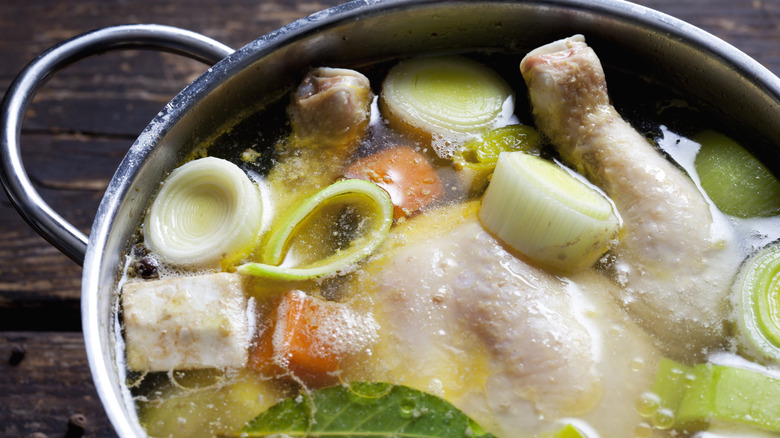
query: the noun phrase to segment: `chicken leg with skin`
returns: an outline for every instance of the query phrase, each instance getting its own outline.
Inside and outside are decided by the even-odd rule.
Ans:
[[[575,168],[612,198],[624,222],[621,240],[611,251],[610,272],[622,288],[616,289],[618,299],[644,327],[662,341],[669,353],[680,357],[685,350],[703,351],[722,342],[729,286],[740,260],[735,244],[728,244],[730,229],[718,226],[720,220],[690,178],[666,158],[620,116],[610,102],[604,73],[599,59],[580,34],[541,47],[530,52],[521,62],[520,69],[527,85],[536,125],[570,166]]]
[[[545,436],[575,416],[603,437],[632,437],[636,427],[644,421],[634,407],[639,395],[651,388],[659,355],[650,337],[632,322],[606,291],[617,286],[590,269],[566,279],[549,273],[516,257],[480,225],[476,212],[479,203],[442,208],[432,213],[424,213],[392,229],[383,256],[371,262],[355,287],[360,297],[371,297],[375,319],[382,329],[368,364],[373,379],[404,384],[442,396],[499,437],[525,438]]]

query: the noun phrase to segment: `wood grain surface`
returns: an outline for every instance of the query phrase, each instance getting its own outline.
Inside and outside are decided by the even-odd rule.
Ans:
[[[73,427],[68,433],[68,421],[74,413],[84,415],[88,421],[82,436],[95,437],[114,436],[92,385],[80,331],[79,303],[81,267],[56,250],[27,226],[2,192],[0,196],[0,399],[0,437],[24,437],[37,431],[50,437],[81,436]],[[103,191],[127,149],[150,120],[173,96],[207,67],[202,64],[169,54],[146,51],[122,51],[94,57],[63,70],[41,89],[25,120],[22,137],[23,159],[33,181],[47,203],[87,234]],[[304,0],[195,0],[183,1],[161,0],[27,0],[0,2],[0,92],[4,93],[17,73],[40,52],[57,43],[82,32],[111,25],[131,23],[154,23],[172,25],[198,32],[237,48],[280,26],[340,2]],[[780,75],[780,0],[639,0],[635,2],[690,22],[736,46],[775,73]]]

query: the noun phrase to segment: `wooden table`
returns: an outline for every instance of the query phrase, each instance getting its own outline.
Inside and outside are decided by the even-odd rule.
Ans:
[[[49,437],[80,436],[80,430],[68,430],[69,417],[80,413],[88,420],[82,436],[114,436],[90,378],[80,329],[79,304],[81,268],[32,231],[18,215],[2,191],[0,195],[0,421],[0,437],[24,437],[37,431]],[[113,52],[78,63],[57,75],[39,93],[25,121],[22,140],[24,162],[46,202],[87,234],[102,193],[125,152],[153,116],[181,89],[206,68],[202,64],[172,55],[145,51]],[[237,48],[270,31],[306,15],[341,2],[337,0],[190,0],[186,1],[160,0],[113,1],[99,0],[17,0],[0,2],[0,90],[4,93],[16,74],[41,51],[63,40],[88,30],[124,23],[157,23],[177,26],[199,32]],[[635,2],[665,12],[705,29],[751,55],[776,74],[780,74],[780,0],[639,0]]]

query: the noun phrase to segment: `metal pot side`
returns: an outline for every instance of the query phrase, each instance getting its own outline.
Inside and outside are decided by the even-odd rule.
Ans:
[[[87,352],[96,387],[116,431],[121,437],[144,436],[129,399],[123,392],[116,358],[123,354],[115,339],[120,330],[114,316],[118,301],[116,284],[131,237],[160,181],[191,150],[234,124],[250,111],[281,96],[310,65],[353,66],[421,53],[484,50],[523,54],[536,46],[577,33],[584,34],[606,65],[619,65],[621,69],[687,91],[701,103],[729,113],[728,121],[763,140],[762,144],[780,144],[780,80],[745,54],[704,31],[663,14],[621,0],[548,0],[488,1],[446,0],[420,1],[365,1],[347,3],[304,18],[255,40],[212,67],[175,97],[156,117],[135,142],[112,179],[100,205],[92,228],[83,267],[82,316]],[[758,157],[766,157],[772,150],[755,150]]]

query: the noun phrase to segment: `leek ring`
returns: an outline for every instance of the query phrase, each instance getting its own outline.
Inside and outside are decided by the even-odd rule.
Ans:
[[[750,356],[759,361],[778,364],[780,360],[780,244],[775,243],[751,257],[744,263],[737,276],[733,286],[733,295],[735,303],[737,329],[739,336],[740,347],[746,355]]]
[[[190,268],[216,267],[227,259],[237,259],[249,253],[258,241],[262,223],[262,203],[259,189],[239,167],[229,161],[213,157],[207,157],[188,162],[172,171],[165,181],[151,206],[144,225],[145,244],[167,263]]]
[[[272,228],[262,250],[262,263],[255,262],[243,264],[237,268],[238,273],[280,281],[305,281],[349,271],[360,261],[374,252],[387,236],[393,221],[393,206],[389,194],[372,182],[356,179],[349,179],[334,183],[302,202],[279,220],[280,224]],[[324,259],[306,266],[287,267],[281,265],[292,239],[309,217],[329,204],[338,202],[347,204],[354,203],[364,203],[376,217],[372,222],[371,227],[366,234],[352,241],[349,246]]]
[[[438,56],[414,58],[400,62],[389,71],[383,83],[380,99],[380,108],[383,115],[394,129],[404,131],[424,141],[432,141],[432,146],[440,158],[450,158],[456,147],[475,135],[506,123],[514,113],[514,97],[512,89],[498,73],[481,63],[461,56]]]
[[[533,155],[519,152],[501,152],[492,178],[483,197],[479,217],[484,226],[509,246],[541,265],[565,272],[574,272],[591,266],[604,254],[619,231],[620,221],[611,202],[604,195],[555,164]]]

